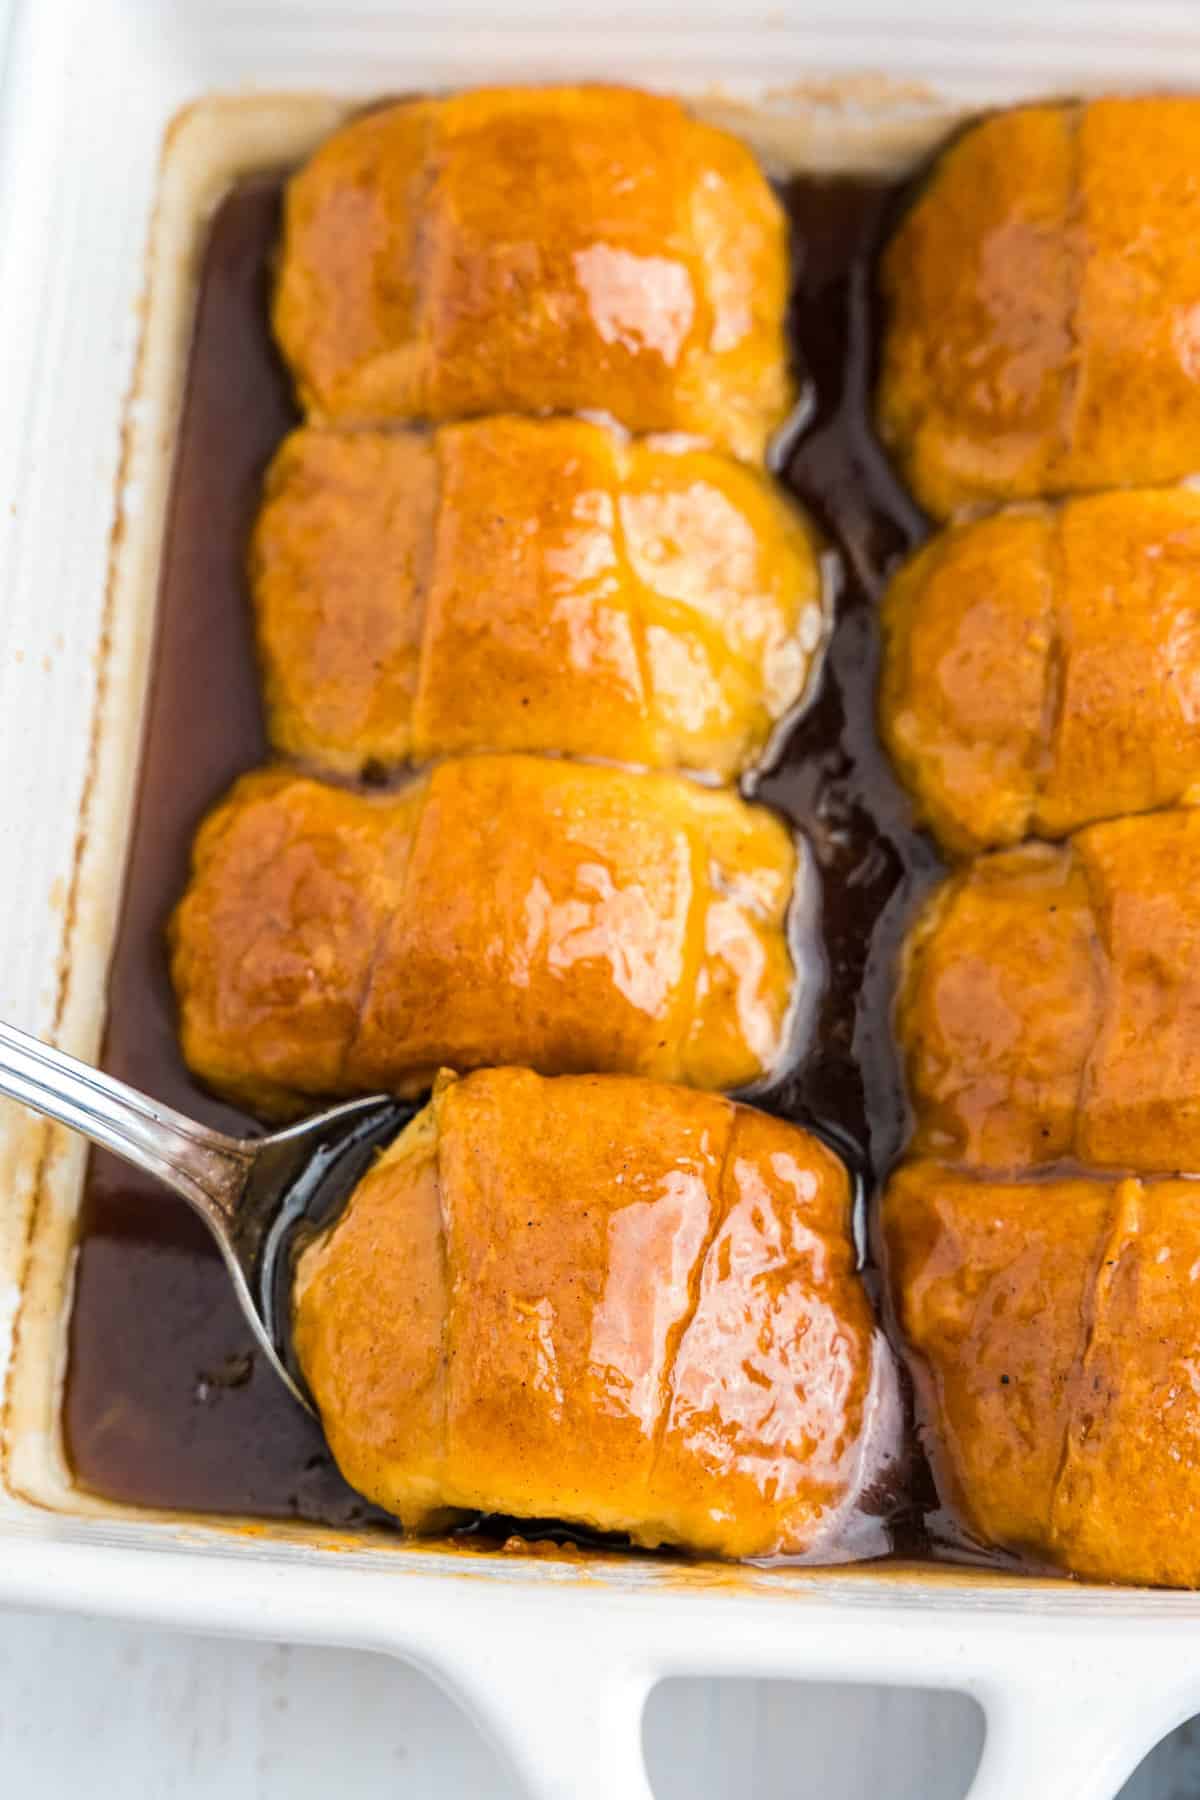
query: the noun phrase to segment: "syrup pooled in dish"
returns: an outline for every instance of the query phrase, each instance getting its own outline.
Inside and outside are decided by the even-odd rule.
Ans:
[[[1200,1198],[1195,1181],[1079,1178],[1002,1183],[919,1162],[894,1175],[884,1200],[883,1225],[898,1320],[911,1353],[925,1441],[943,1496],[975,1539],[1098,1580],[1200,1587],[1200,1382]]]
[[[374,868],[365,898],[387,897],[387,863],[365,821],[403,796],[329,788],[279,770],[255,793],[252,819],[231,805],[223,814],[245,863],[227,862],[221,930],[184,908],[205,943],[190,964],[189,1016],[220,1014],[208,1078],[228,1077],[232,1105],[183,1062],[160,925],[185,888],[195,821],[266,755],[244,577],[244,545],[260,502],[263,472],[297,418],[270,340],[265,308],[277,239],[280,181],[273,175],[241,182],[219,206],[205,257],[164,554],[161,603],[138,812],[113,969],[105,1067],[224,1131],[255,1131],[254,1108],[315,1106],[314,1074],[329,1080],[350,1009],[339,1011],[337,968],[356,932],[355,882],[338,878],[343,856]],[[922,525],[872,445],[865,420],[870,313],[858,304],[890,193],[876,184],[807,177],[782,190],[799,242],[791,324],[813,382],[809,418],[779,479],[843,552],[835,630],[820,688],[756,787],[796,825],[812,821],[817,855],[803,864],[801,903],[819,882],[825,904],[812,907],[803,944],[802,1000],[810,956],[827,965],[819,1032],[798,1036],[763,1101],[781,1114],[822,1121],[837,1142],[869,1143],[877,1165],[901,1126],[887,1020],[889,956],[910,884],[925,881],[931,855],[914,835],[873,733],[874,599],[891,558],[918,536]],[[205,1233],[151,1183],[98,1155],[91,1164],[74,1290],[63,1430],[79,1485],[125,1503],[376,1527],[383,1517],[341,1483],[317,1427],[259,1363]],[[759,810],[666,777],[620,775],[604,768],[579,771],[577,792],[611,793],[612,842],[625,846],[618,880],[661,894],[657,859],[643,871],[643,819],[673,812],[645,796],[683,793],[698,892],[714,862],[722,893],[698,906],[707,930],[687,937],[684,986],[697,966],[719,985],[722,941],[738,992],[790,987],[781,924],[792,858],[785,831]],[[815,1528],[802,1555],[833,1559],[880,1550],[904,1502],[903,1482],[885,1482]],[[585,1050],[613,1028],[607,1000],[640,964],[596,962],[597,984],[575,989],[554,972],[542,1024],[566,1037],[581,1015]],[[237,983],[255,980],[250,873],[284,844],[300,876],[274,921],[275,891],[263,910],[277,938],[250,1009]],[[474,840],[451,822],[428,843],[443,874],[424,919],[472,903]],[[805,1400],[833,1410],[815,1418],[817,1461],[805,1465],[807,1436],[782,1453],[781,1469],[812,1474],[829,1509],[842,1399],[808,1383]],[[758,1281],[738,1332],[751,1320],[755,1344],[721,1380],[723,1414],[754,1403],[760,1383],[740,1380],[757,1353],[771,1281]],[[562,1527],[472,1517],[462,1544],[502,1544],[514,1530],[544,1538]],[[480,833],[508,856],[529,808],[509,809],[502,790]],[[732,818],[753,819],[751,875],[728,881]],[[743,1034],[738,1006],[714,995],[700,1038]],[[657,1053],[662,1034],[646,1019],[624,1039]],[[303,800],[295,818],[268,801],[272,783]],[[688,1528],[688,1495],[679,1491],[658,1504]],[[448,976],[443,1018],[452,1024],[465,989]],[[547,780],[578,780],[571,763],[535,763]],[[582,1012],[556,1023],[559,992],[577,992]],[[856,1356],[857,1285],[846,1303],[851,1364]],[[757,1518],[754,1486],[740,1486],[737,1515]],[[735,1043],[725,1074],[757,1061]],[[181,967],[194,956],[181,931],[175,943]],[[835,1266],[842,1267],[844,1224],[839,1205]],[[708,1508],[713,1487],[696,1480],[697,1506]],[[462,1048],[431,1045],[431,1066]],[[622,915],[622,932],[640,919],[640,900]],[[680,1463],[691,1493],[694,1443]],[[725,1327],[703,1367],[721,1363]],[[474,758],[497,769],[529,758]],[[570,815],[592,830],[590,802]],[[803,1343],[786,1358],[804,1373]],[[223,967],[229,987],[205,990]],[[262,1056],[280,1060],[264,1081]],[[307,837],[311,804],[321,828]]]
[[[330,137],[289,185],[273,323],[310,418],[342,424],[602,410],[635,432],[682,431],[754,461],[793,403],[783,325],[788,279],[787,219],[749,150],[736,139],[696,120],[675,100],[617,87],[487,88],[447,98],[404,101],[360,116]]]
[[[1174,481],[1200,471],[1200,187],[1194,178],[1200,141],[1200,99],[1154,96],[1035,106],[992,115],[968,130],[946,150],[903,220],[882,262],[887,318],[879,399],[879,424],[921,503],[938,518],[969,504]]]
[[[628,1533],[634,1542],[736,1557],[782,1555],[828,1560],[885,1548],[885,1525],[862,1510],[868,1491],[901,1456],[901,1412],[892,1360],[855,1270],[847,1177],[836,1157],[798,1128],[713,1096],[630,1078],[583,1076],[546,1081],[525,1070],[495,1069],[439,1084],[433,1100],[358,1186],[337,1224],[302,1255],[298,1272],[294,1342],[340,1467],[354,1486],[417,1530],[445,1524],[448,1509],[480,1509]]]
[[[540,758],[496,756],[451,760],[394,794],[358,794],[279,769],[247,775],[208,819],[197,838],[192,882],[172,921],[172,964],[185,1058],[206,1083],[267,1116],[284,1115],[323,1095],[421,1091],[443,1064],[466,1068],[507,1060],[557,1072],[618,1071],[685,1080],[704,1088],[739,1087],[768,1073],[783,1051],[795,982],[785,926],[798,864],[792,838],[770,812],[680,778]]]
[[[660,441],[634,441],[581,419],[537,421],[510,416],[442,427],[429,434],[301,430],[289,436],[274,459],[252,545],[251,576],[271,735],[276,748],[342,773],[478,750],[549,751],[731,778],[759,758],[774,723],[802,694],[824,628],[818,548],[802,517],[767,477],[729,458]]]
[[[885,742],[931,828],[950,852],[967,853],[1029,837],[1059,838],[1096,820],[1171,806],[1200,792],[1200,493],[1181,489],[1125,491],[1070,500],[1055,508],[1009,510],[943,530],[893,579],[885,603],[881,727]]]
[[[1164,1173],[1200,1171],[1200,811],[1188,808],[1090,826],[1062,847],[1032,845],[974,861],[934,896],[910,943],[898,1017],[916,1114],[915,1151],[1002,1170],[1072,1158],[1090,1166]]]

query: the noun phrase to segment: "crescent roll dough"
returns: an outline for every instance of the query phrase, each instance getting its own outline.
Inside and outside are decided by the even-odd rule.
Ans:
[[[288,1112],[311,1097],[427,1087],[438,1067],[521,1061],[549,1073],[588,1070],[644,1073],[713,1088],[738,1087],[769,1070],[784,1044],[794,982],[785,922],[797,866],[793,840],[772,813],[683,779],[531,757],[480,756],[447,762],[395,794],[361,795],[280,770],[251,774],[209,815],[196,840],[192,881],[171,923],[172,963],[185,1057],[202,1079],[266,1113]]]
[[[1055,1178],[1021,1183],[975,1180],[935,1164],[902,1167],[889,1184],[883,1209],[887,1262],[897,1317],[909,1349],[923,1435],[942,1499],[976,1538],[1096,1580],[1200,1587],[1200,1382],[1200,1209],[1195,1182]]]
[[[1094,825],[1059,847],[1034,845],[978,859],[936,892],[908,943],[897,1022],[916,1112],[916,1150],[1001,1170],[1070,1157],[1101,1168],[1200,1173],[1200,811],[1177,810]]]
[[[548,751],[732,778],[761,754],[773,724],[800,696],[824,628],[818,551],[807,525],[765,476],[727,457],[624,438],[592,422],[504,417],[439,428],[431,434],[300,430],[286,440],[272,467],[252,546],[251,572],[272,739],[280,749],[344,773],[478,750]]]
[[[1200,144],[1200,100],[1157,96],[1033,106],[991,116],[958,138],[941,158],[885,253],[882,276],[888,314],[879,397],[879,424],[921,502],[939,518],[965,504],[1109,487],[1170,482],[1200,470],[1200,191],[1194,175]]]
[[[417,1530],[442,1523],[446,1509],[477,1509],[627,1532],[641,1545],[672,1544],[726,1557],[784,1554],[831,1561],[884,1548],[887,1525],[860,1512],[864,1492],[899,1455],[900,1419],[891,1359],[855,1269],[846,1171],[803,1130],[715,1097],[632,1078],[581,1076],[544,1080],[526,1070],[500,1068],[439,1085],[431,1102],[357,1188],[336,1226],[303,1255],[296,1284],[295,1345],[339,1466],[352,1484]]]
[[[1147,811],[1189,799],[1200,780],[1200,496],[1189,490],[1134,490],[1067,501],[1056,509],[1006,511],[940,532],[895,578],[886,597],[881,727],[890,751],[924,818],[949,850],[961,854],[1034,836],[1057,838],[1100,818]]]
[[[787,221],[750,152],[734,138],[698,121],[674,100],[616,87],[497,88],[391,105],[358,117],[328,139],[289,184],[273,321],[310,416],[324,421],[442,420],[508,411],[535,413],[602,410],[633,431],[685,431],[755,460],[793,400],[783,330],[788,278]]]

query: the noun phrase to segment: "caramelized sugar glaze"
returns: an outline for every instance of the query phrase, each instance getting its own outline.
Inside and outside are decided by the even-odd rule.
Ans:
[[[927,525],[888,466],[869,425],[877,334],[874,261],[898,200],[893,187],[854,180],[795,179],[781,191],[793,226],[792,338],[804,401],[775,469],[826,534],[837,625],[817,693],[747,789],[808,834],[820,874],[826,983],[808,1050],[757,1099],[767,1110],[819,1129],[863,1178],[859,1245],[870,1272],[874,1191],[908,1131],[890,1023],[891,979],[903,928],[941,866],[892,775],[876,733],[877,605],[888,571],[924,537]],[[191,840],[200,818],[238,774],[265,761],[266,747],[244,574],[246,546],[267,461],[298,416],[268,329],[268,285],[278,232],[282,175],[242,182],[217,211],[205,257],[162,567],[158,633],[136,817],[112,973],[103,1067],[220,1129],[251,1133],[262,1126],[204,1092],[182,1063],[167,969],[164,924],[185,883]],[[341,1481],[319,1431],[256,1358],[218,1257],[199,1223],[165,1192],[97,1152],[91,1160],[85,1196],[65,1398],[67,1454],[81,1484],[112,1499],[212,1513],[247,1513],[342,1525],[380,1517]],[[906,1550],[920,1544],[916,1525],[902,1528]]]

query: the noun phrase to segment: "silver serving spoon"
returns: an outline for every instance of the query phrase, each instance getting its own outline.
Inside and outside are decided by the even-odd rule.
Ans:
[[[306,1409],[314,1410],[290,1350],[290,1299],[293,1253],[300,1236],[332,1219],[381,1146],[393,1137],[412,1109],[380,1095],[339,1105],[273,1135],[241,1140],[216,1132],[7,1024],[0,1022],[0,1092],[76,1131],[167,1185],[203,1218],[221,1250],[243,1312],[271,1366]]]

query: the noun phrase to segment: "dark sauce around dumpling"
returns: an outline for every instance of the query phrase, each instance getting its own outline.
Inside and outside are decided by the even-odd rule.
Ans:
[[[820,915],[827,981],[808,1050],[762,1100],[772,1109],[825,1130],[862,1175],[865,1195],[895,1159],[908,1133],[907,1112],[890,1024],[892,977],[900,938],[914,904],[942,867],[929,840],[914,830],[909,801],[893,775],[877,733],[878,603],[891,571],[927,535],[927,523],[888,464],[869,423],[877,344],[876,255],[899,201],[897,189],[857,180],[803,178],[784,190],[793,224],[793,276],[789,326],[802,385],[801,424],[776,455],[776,476],[813,517],[836,553],[835,623],[819,687],[788,734],[770,771],[755,778],[751,791],[806,833],[822,885]]]
[[[821,883],[826,984],[810,1048],[757,1102],[819,1130],[852,1162],[864,1198],[860,1237],[871,1282],[870,1221],[877,1181],[902,1144],[907,1121],[890,1025],[891,978],[902,928],[939,867],[889,769],[876,734],[877,601],[889,571],[927,529],[871,435],[870,406],[876,338],[874,257],[897,201],[894,188],[859,180],[799,178],[782,190],[794,227],[795,263],[791,323],[805,397],[798,421],[776,458],[776,474],[819,523],[840,564],[835,627],[819,689],[750,790],[806,832]],[[242,562],[266,462],[298,415],[268,330],[267,303],[283,176],[265,175],[239,183],[216,212],[204,260],[162,563],[157,637],[137,808],[111,977],[104,1068],[221,1130],[255,1133],[259,1123],[207,1094],[186,1070],[178,1048],[163,926],[186,881],[192,835],[202,815],[237,775],[267,755]],[[183,1204],[104,1154],[92,1154],[84,1197],[64,1407],[68,1456],[79,1483],[114,1500],[199,1512],[295,1519],[344,1527],[385,1519],[342,1483],[319,1430],[257,1358],[214,1247]],[[532,1526],[485,1519],[463,1541],[489,1547]],[[901,1520],[898,1547],[911,1554],[920,1534]],[[881,1513],[895,1509],[892,1493],[878,1496]]]

